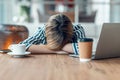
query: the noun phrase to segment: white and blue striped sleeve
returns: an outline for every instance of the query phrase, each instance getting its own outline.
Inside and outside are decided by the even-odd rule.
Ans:
[[[74,54],[77,55],[79,54],[78,46],[78,42],[80,39],[81,38],[85,38],[86,37],[85,34],[84,28],[80,25],[75,25],[73,26],[74,30],[74,37],[75,39],[73,43],[72,42],[73,51],[74,49]]]
[[[44,28],[42,27],[40,27],[36,30],[38,31],[34,31],[36,32],[31,36],[24,40],[25,41],[20,42],[20,44],[25,44],[26,46],[26,50],[33,44],[43,44],[43,39],[45,38],[44,33]]]

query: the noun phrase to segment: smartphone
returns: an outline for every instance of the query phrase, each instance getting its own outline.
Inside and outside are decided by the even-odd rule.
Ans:
[[[10,49],[3,49],[1,50],[0,51],[2,53],[12,52],[11,51]]]

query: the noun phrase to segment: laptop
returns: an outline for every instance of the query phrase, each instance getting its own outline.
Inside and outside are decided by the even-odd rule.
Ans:
[[[113,58],[120,57],[120,23],[104,23],[102,27],[101,33],[97,44],[96,50],[94,51],[93,52],[94,55],[92,55],[92,59],[104,59]],[[75,57],[79,57],[79,55],[75,55],[73,54],[69,56]]]
[[[120,23],[104,23],[102,27],[101,34],[100,35],[96,49],[95,54],[92,58],[93,59],[102,59],[111,58],[120,57]]]

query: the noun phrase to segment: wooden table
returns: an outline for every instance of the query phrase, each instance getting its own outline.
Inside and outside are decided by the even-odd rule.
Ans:
[[[78,58],[74,58],[67,55],[49,54],[31,55],[27,56],[29,57],[21,58],[13,58],[10,56],[6,54],[1,54],[0,52],[0,80],[120,80],[120,58],[110,59],[100,60],[96,60],[86,63],[81,63]]]

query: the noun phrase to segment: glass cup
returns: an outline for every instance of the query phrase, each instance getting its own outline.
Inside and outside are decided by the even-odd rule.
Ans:
[[[78,41],[79,54],[79,58],[80,62],[87,62],[91,60],[92,53],[93,39],[91,38],[81,38],[79,42]]]

